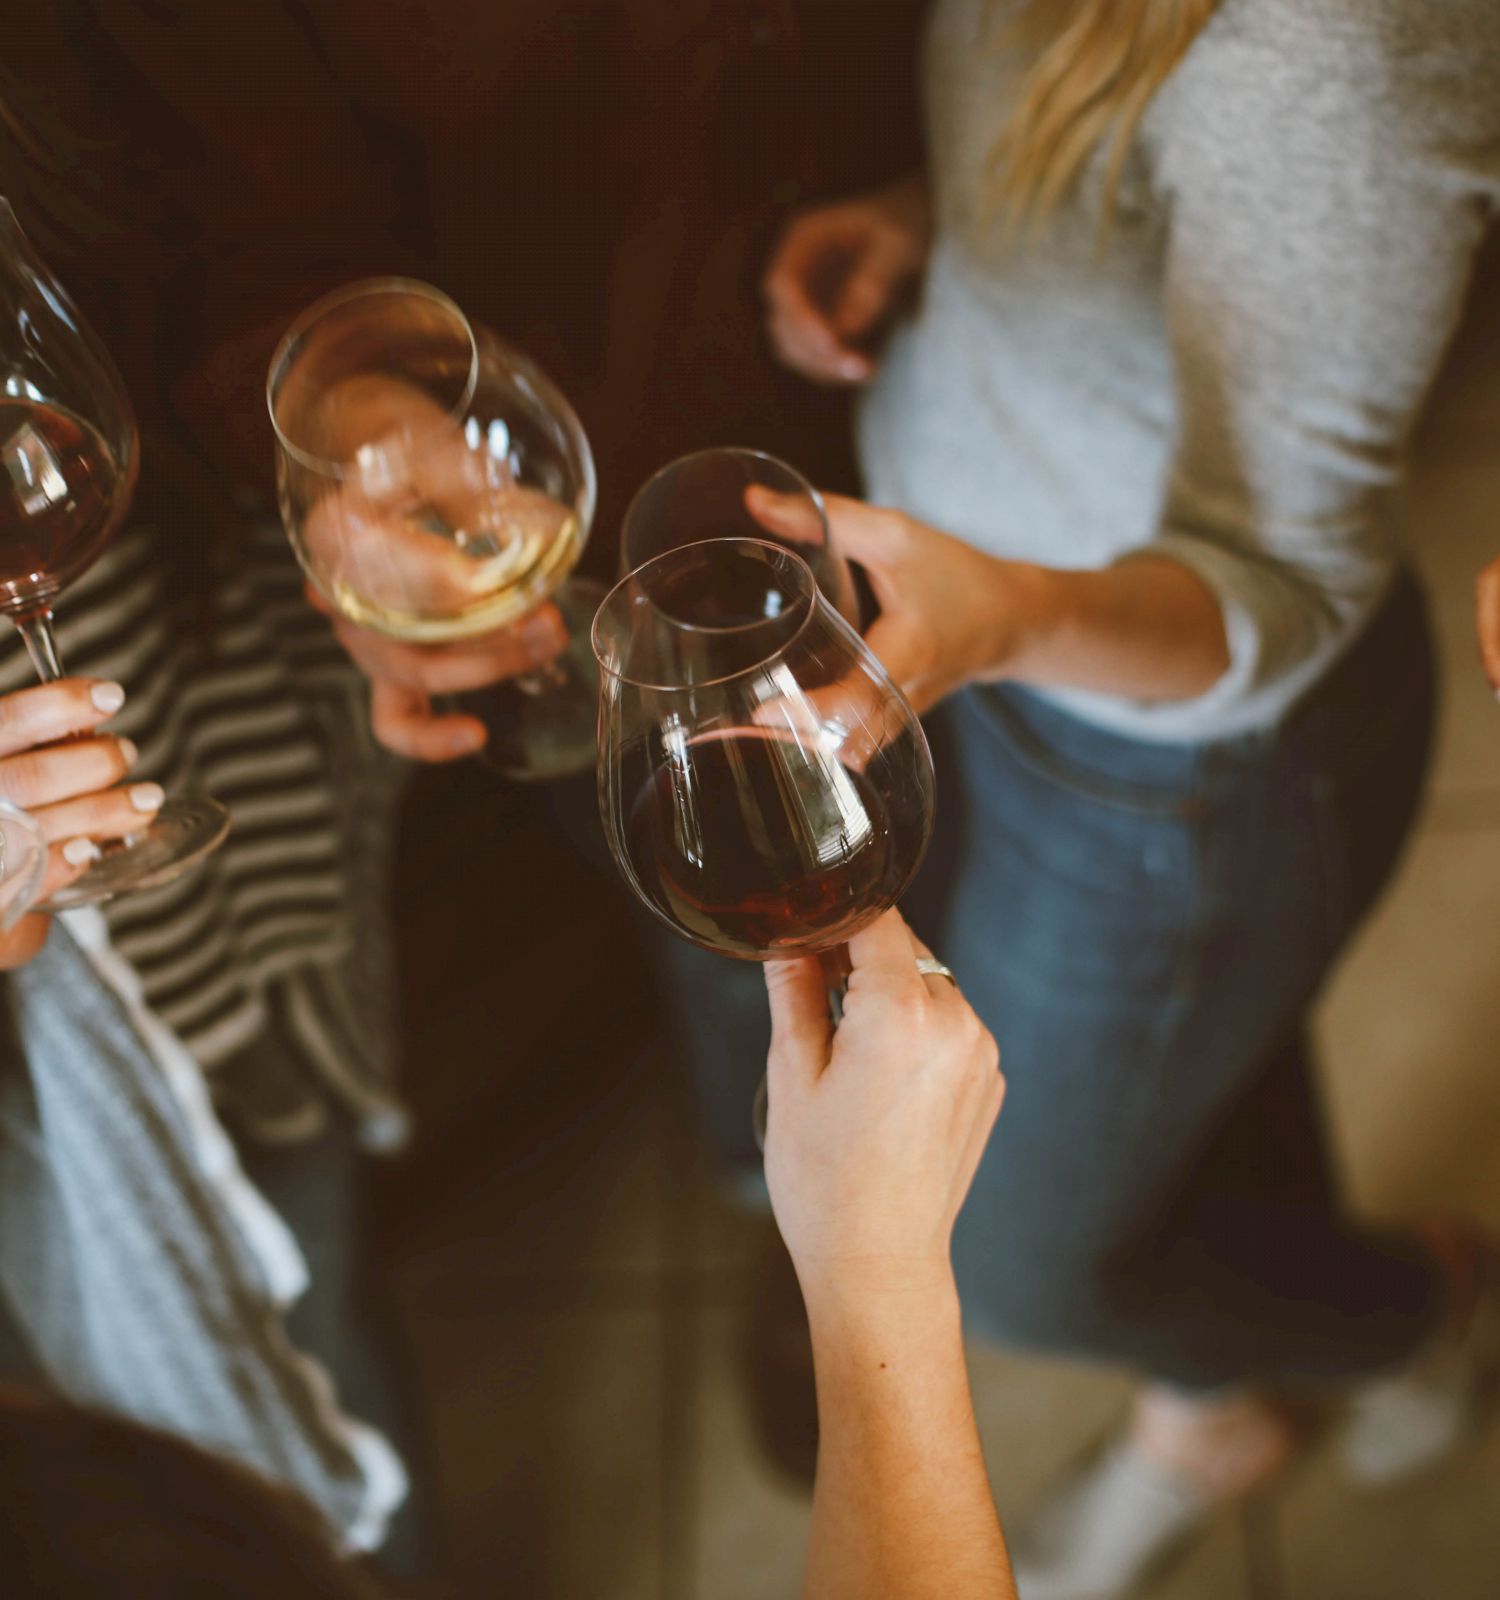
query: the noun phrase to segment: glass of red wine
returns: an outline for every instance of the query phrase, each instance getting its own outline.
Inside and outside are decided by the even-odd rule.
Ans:
[[[934,815],[934,775],[928,744],[915,712],[862,640],[820,592],[807,563],[787,549],[756,539],[717,539],[681,547],[644,563],[612,590],[594,620],[593,645],[601,667],[598,775],[604,831],[622,874],[644,904],[679,935],[709,950],[750,961],[819,953],[827,965],[850,937],[898,900],[924,857]]]
[[[52,607],[60,592],[97,558],[117,530],[133,494],[138,464],[137,432],[130,403],[111,359],[30,245],[8,203],[0,199],[0,610],[15,624],[43,683],[64,675],[52,626]],[[126,840],[102,843],[100,859],[41,909],[60,910],[166,882],[213,850],[228,832],[228,812],[211,799],[169,798],[151,821]]]
[[[621,572],[629,573],[660,554],[709,539],[747,538],[779,544],[795,550],[808,564],[823,595],[844,618],[858,627],[859,604],[851,569],[833,543],[822,497],[795,468],[775,457],[749,448],[705,449],[668,463],[640,488],[626,513],[621,538]]]

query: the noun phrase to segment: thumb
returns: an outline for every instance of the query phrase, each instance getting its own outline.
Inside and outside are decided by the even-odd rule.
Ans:
[[[775,491],[763,485],[751,484],[744,491],[745,508],[762,529],[795,545],[820,548],[827,543],[828,535],[815,503],[803,494]]]
[[[772,1022],[771,1045],[767,1067],[770,1092],[773,1099],[781,1086],[791,1091],[814,1084],[827,1065],[833,1028],[828,1006],[827,992],[821,965],[814,956],[765,963],[764,969]]]

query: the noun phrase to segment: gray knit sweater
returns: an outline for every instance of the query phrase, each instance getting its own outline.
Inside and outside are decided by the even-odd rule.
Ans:
[[[1228,673],[1200,699],[1148,705],[1102,694],[1053,691],[1055,699],[1088,720],[1150,740],[1206,741],[1269,725],[1332,663],[1379,601],[1400,552],[1399,489],[1407,440],[1460,313],[1475,254],[1500,204],[1500,0],[1226,0],[1150,108],[1126,171],[1113,238],[1101,256],[1096,246],[1099,163],[1037,244],[1008,245],[988,197],[986,162],[1025,64],[1006,46],[1002,27],[1017,0],[938,0],[928,36],[926,83],[937,234],[920,314],[896,336],[861,414],[861,450],[871,499],[902,508],[992,553],[1066,568],[1097,567],[1139,550],[1169,555],[1197,571],[1222,599],[1233,656]]]

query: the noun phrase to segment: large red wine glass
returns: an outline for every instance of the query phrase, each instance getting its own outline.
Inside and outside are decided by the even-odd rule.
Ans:
[[[0,609],[19,630],[40,678],[47,683],[64,675],[52,626],[52,608],[59,594],[97,558],[117,529],[132,497],[138,462],[137,431],[124,386],[107,353],[32,249],[8,204],[0,199]],[[122,892],[168,881],[220,844],[228,828],[228,812],[212,800],[172,798],[130,839],[102,844],[100,860],[48,903],[47,910],[104,900]]]
[[[608,595],[595,620],[592,642],[601,667],[599,782],[603,826],[618,867],[645,905],[678,934],[707,949],[751,960],[833,951],[902,896],[919,866],[930,835],[934,804],[933,768],[926,738],[912,708],[862,640],[820,593],[808,565],[795,553],[762,540],[716,539],[671,550],[633,571]]]

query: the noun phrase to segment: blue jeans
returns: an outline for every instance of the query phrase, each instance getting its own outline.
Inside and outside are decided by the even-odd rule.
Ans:
[[[1346,941],[1390,874],[1419,798],[1432,730],[1433,668],[1425,617],[1415,586],[1403,579],[1356,647],[1275,731],[1199,747],[1139,743],[1084,724],[1021,688],[976,688],[954,697],[931,727],[939,774],[939,840],[906,909],[999,1039],[1009,1089],[1005,1109],[957,1227],[954,1257],[967,1314],[976,1330],[1016,1345],[1122,1363],[1179,1386],[1346,1381],[1400,1362],[1436,1325],[1442,1297],[1433,1264],[1412,1244],[1358,1227],[1340,1216],[1301,1041],[1307,1012]],[[679,992],[685,1042],[710,1134],[731,1166],[753,1161],[747,1107],[765,1055],[764,1004],[757,974],[679,946],[664,956]]]

